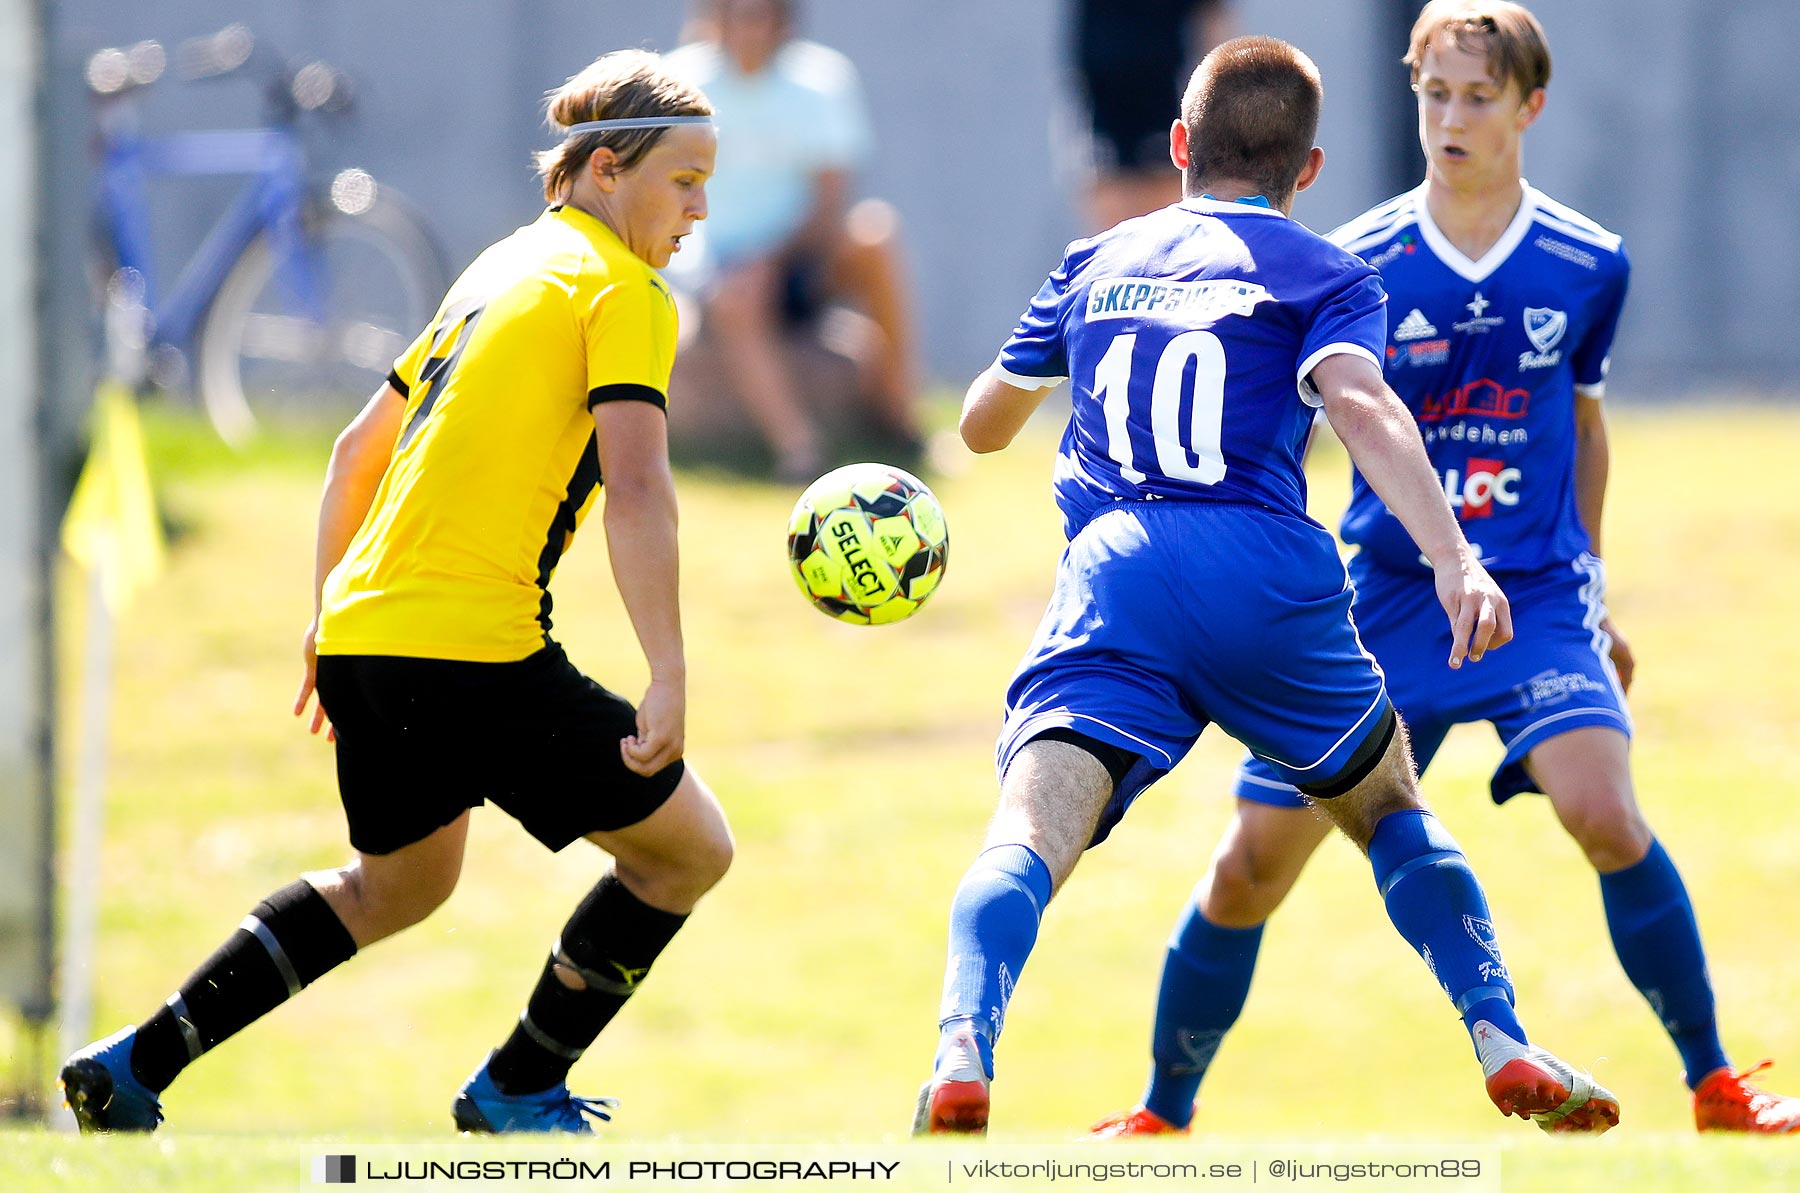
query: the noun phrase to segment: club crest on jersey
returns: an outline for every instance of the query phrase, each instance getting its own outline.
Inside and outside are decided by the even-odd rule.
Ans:
[[[1129,318],[1171,318],[1198,325],[1210,324],[1228,315],[1249,316],[1257,304],[1275,299],[1261,284],[1232,280],[1180,281],[1135,277],[1097,279],[1090,287],[1086,307],[1087,321]]]
[[[1555,348],[1567,330],[1567,316],[1565,311],[1548,308],[1526,307],[1523,313],[1525,331],[1536,351],[1521,353],[1518,366],[1522,370],[1552,367],[1560,362],[1561,352]]]

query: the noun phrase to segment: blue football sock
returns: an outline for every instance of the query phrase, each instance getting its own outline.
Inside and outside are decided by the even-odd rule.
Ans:
[[[1452,835],[1428,810],[1412,809],[1387,814],[1377,825],[1367,851],[1390,918],[1399,932],[1419,953],[1472,1032],[1474,1023],[1486,1020],[1522,1043],[1528,1040],[1513,1010],[1513,992],[1495,936],[1484,892]]]
[[[1729,1065],[1716,1025],[1715,1006],[1696,920],[1682,879],[1660,842],[1653,841],[1647,855],[1635,864],[1600,877],[1603,904],[1614,947],[1627,976],[1648,1001],[1680,1053],[1690,1089],[1712,1071]]]
[[[1191,900],[1167,945],[1152,1036],[1153,1069],[1143,1100],[1144,1107],[1176,1126],[1185,1127],[1192,1118],[1198,1089],[1223,1037],[1239,1018],[1248,994],[1264,927],[1231,928],[1213,924]]]
[[[1040,920],[1051,893],[1051,873],[1037,854],[1024,845],[1001,845],[982,852],[966,872],[955,894],[950,914],[949,955],[940,1014],[941,1034],[963,1024],[974,1027],[986,1075],[993,1076],[992,1046],[1002,1029],[1006,1007],[1018,976],[1035,943]]]

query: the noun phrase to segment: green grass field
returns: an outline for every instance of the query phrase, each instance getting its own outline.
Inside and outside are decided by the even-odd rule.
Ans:
[[[703,470],[683,472],[684,598],[690,658],[690,757],[725,802],[739,839],[738,863],[661,961],[645,992],[576,1069],[574,1087],[623,1099],[609,1137],[624,1144],[834,1141],[898,1148],[933,1042],[947,903],[993,805],[991,750],[1006,681],[1039,616],[1061,542],[1047,488],[1054,427],[1036,424],[1011,452],[961,460],[936,482],[954,538],[946,585],[916,621],[877,630],[838,625],[807,608],[787,574],[781,542],[792,492]],[[1562,1142],[1493,1113],[1456,1017],[1384,917],[1363,861],[1343,842],[1327,845],[1267,935],[1253,999],[1210,1075],[1196,1129],[1230,1143],[1450,1142],[1504,1148],[1506,1188],[1770,1188],[1800,1182],[1800,1141],[1721,1141],[1694,1137],[1675,1053],[1612,956],[1592,874],[1540,799],[1495,810],[1484,791],[1499,750],[1490,730],[1467,727],[1451,737],[1426,790],[1484,878],[1533,1037],[1592,1070],[1623,1099],[1624,1126],[1600,1141]],[[170,569],[120,626],[94,1033],[143,1018],[268,890],[346,855],[328,748],[287,715],[310,598],[311,540],[326,443],[283,441],[237,461],[182,417],[150,419],[162,501],[178,533]],[[1800,413],[1762,405],[1617,413],[1607,541],[1616,620],[1638,651],[1636,773],[1643,806],[1690,883],[1707,941],[1727,1045],[1740,1064],[1781,1057],[1769,1084],[1800,1089],[1799,955],[1790,914],[1800,899],[1800,834],[1790,813],[1800,744],[1800,651],[1791,616],[1800,582],[1800,508],[1787,489]],[[460,890],[432,920],[357,960],[188,1072],[165,1100],[171,1121],[159,1139],[88,1141],[17,1129],[0,1140],[0,1186],[233,1190],[302,1184],[308,1156],[371,1144],[449,1142],[449,1096],[510,1026],[558,927],[606,862],[584,845],[550,858],[501,813],[478,812]],[[1227,818],[1234,744],[1212,736],[1089,858],[1049,914],[1001,1047],[992,1139],[998,1145],[1061,1142],[1140,1092],[1161,942]],[[640,693],[644,670],[613,588],[597,519],[556,576],[556,634],[583,669],[629,695]],[[1341,451],[1313,469],[1317,512],[1331,518],[1346,489]],[[79,641],[64,641],[65,756],[73,743]],[[80,583],[69,582],[64,625],[82,626]]]

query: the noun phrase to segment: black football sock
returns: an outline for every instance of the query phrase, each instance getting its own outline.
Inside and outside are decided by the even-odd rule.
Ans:
[[[654,962],[688,917],[654,909],[631,894],[613,872],[606,875],[581,902],[566,926],[511,1037],[489,1058],[489,1075],[503,1094],[524,1094],[545,1090],[565,1080],[570,1068],[634,993]],[[556,976],[558,953],[573,963],[563,967],[578,974],[586,988],[571,989]]]
[[[296,880],[259,903],[227,941],[190,976],[160,1010],[139,1027],[129,1059],[134,1076],[152,1091],[162,1092],[189,1063],[354,955],[357,949],[349,932],[324,898],[305,880]]]

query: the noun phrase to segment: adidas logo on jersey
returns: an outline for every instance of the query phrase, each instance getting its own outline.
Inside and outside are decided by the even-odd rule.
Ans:
[[[1413,308],[1394,331],[1394,339],[1398,342],[1404,342],[1437,336],[1437,329],[1423,314],[1419,309]]]

